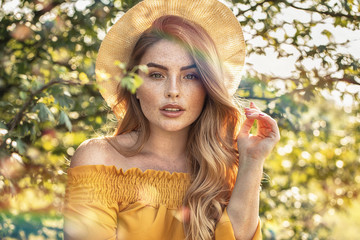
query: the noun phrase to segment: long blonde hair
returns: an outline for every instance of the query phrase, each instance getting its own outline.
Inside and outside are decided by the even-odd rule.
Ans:
[[[214,238],[215,226],[230,198],[235,181],[238,168],[238,154],[235,139],[241,116],[239,111],[235,105],[224,84],[224,77],[222,65],[214,42],[202,27],[181,17],[168,15],[161,17],[155,21],[150,28],[143,33],[135,46],[128,64],[128,70],[137,65],[148,48],[160,40],[165,38],[182,44],[192,57],[200,73],[207,95],[203,110],[199,117],[191,126],[187,143],[187,155],[191,168],[191,176],[192,182],[186,194],[183,202],[184,206],[189,209],[190,215],[189,221],[184,223],[186,239],[210,239]],[[137,131],[138,135],[137,141],[132,147],[120,149],[126,156],[133,156],[140,152],[150,134],[148,121],[143,114],[139,103],[135,96],[119,86],[117,103],[124,112],[124,117],[118,124],[114,136]]]

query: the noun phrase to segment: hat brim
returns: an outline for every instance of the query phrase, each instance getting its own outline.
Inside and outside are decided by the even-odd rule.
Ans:
[[[179,16],[196,23],[203,27],[213,40],[219,52],[220,59],[223,63],[226,76],[224,80],[225,84],[231,95],[235,94],[241,79],[241,73],[244,65],[245,57],[245,44],[241,26],[232,12],[228,7],[216,0],[144,0],[133,7],[122,16],[111,28],[105,37],[100,47],[96,62],[96,71],[104,72],[111,76],[109,80],[105,81],[97,76],[96,80],[99,85],[101,95],[112,109],[116,103],[118,82],[112,78],[116,76],[121,76],[121,70],[113,63],[117,60],[124,63],[128,63],[130,56],[135,45],[142,33],[158,18],[165,15],[174,15]]]

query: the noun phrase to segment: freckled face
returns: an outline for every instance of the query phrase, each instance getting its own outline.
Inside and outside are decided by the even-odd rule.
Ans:
[[[206,96],[206,92],[196,67],[192,59],[185,49],[176,43],[166,40],[160,40],[148,49],[143,56],[140,63],[148,66],[149,71],[148,74],[140,72],[140,76],[144,79],[144,83],[140,87],[137,92],[137,97],[140,102],[141,108],[145,116],[149,121],[151,130],[159,129],[157,130],[173,131],[188,130],[189,126],[198,118],[202,110]]]

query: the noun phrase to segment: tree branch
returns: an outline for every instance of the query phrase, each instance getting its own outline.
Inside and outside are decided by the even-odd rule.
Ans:
[[[249,8],[245,10],[243,10],[239,9],[239,12],[236,16],[236,17],[241,16],[246,12],[251,11],[257,10],[256,9],[257,7],[262,5],[266,2],[268,1],[262,1],[264,2],[260,2]]]
[[[360,85],[360,82],[358,82],[353,78],[345,76],[341,78],[334,78],[329,75],[328,75],[321,77],[322,76],[317,76],[317,77],[319,81],[317,82],[347,82],[347,83],[356,85]],[[276,80],[280,80],[284,81],[288,80],[296,82],[299,82],[299,79],[295,78],[291,78],[281,77],[273,76],[275,77],[269,77],[268,80],[271,81]],[[318,86],[315,83],[314,87]]]
[[[329,76],[325,76],[323,79],[325,80],[323,81],[330,82],[347,82],[347,83],[356,85],[360,85],[360,82],[358,82],[353,78],[348,77],[344,76],[343,78],[333,78]]]
[[[293,4],[295,3],[290,3],[286,1],[283,1],[286,5],[296,9],[312,12],[315,12],[320,14],[327,15],[333,17],[345,17],[349,19],[349,20],[356,21],[360,21],[360,16],[356,16],[349,14],[344,14],[339,12],[323,11],[316,10],[315,8],[307,8],[299,7],[295,5]]]
[[[264,97],[248,96],[250,97],[243,97],[241,98],[248,99],[263,100],[269,102],[273,101],[279,98],[279,97],[268,98]]]
[[[28,99],[19,111],[11,121],[7,124],[8,132],[9,133],[17,126],[22,119],[26,110],[31,104],[33,101],[34,96],[38,95],[39,94],[46,89],[55,84],[62,83],[60,84],[78,85],[82,84],[78,81],[73,81],[57,79],[55,80],[53,80],[48,83],[44,85],[40,88],[34,92],[30,92],[30,95]],[[0,148],[2,148],[5,143],[6,142],[3,142]]]

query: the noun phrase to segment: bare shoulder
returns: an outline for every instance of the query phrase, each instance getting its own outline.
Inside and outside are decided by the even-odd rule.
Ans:
[[[107,155],[108,147],[105,145],[107,144],[104,139],[98,138],[94,138],[92,139],[88,139],[81,143],[76,150],[74,154],[71,158],[71,162],[70,167],[74,167],[84,165],[98,165],[103,164],[103,160],[106,155]]]
[[[117,136],[105,137],[94,138],[86,140],[79,145],[71,159],[70,167],[73,167],[85,165],[107,165],[105,166],[113,165],[117,167],[121,167],[122,163],[126,158],[117,150],[117,146],[128,147],[132,145],[136,140],[131,133]],[[113,144],[108,143],[110,139]]]

